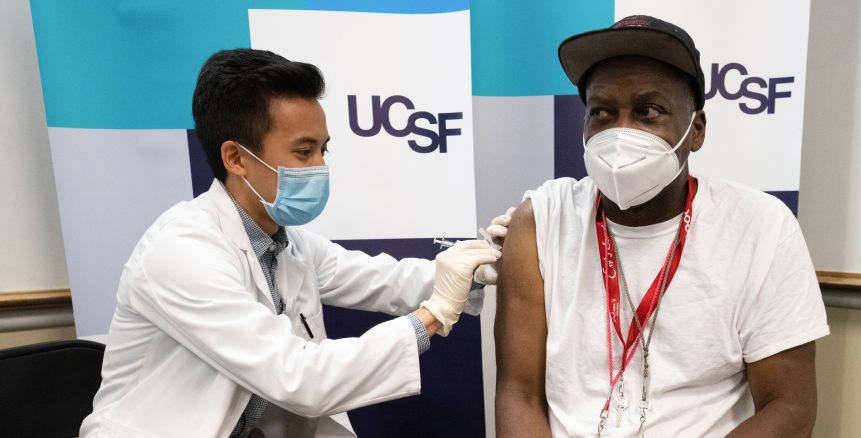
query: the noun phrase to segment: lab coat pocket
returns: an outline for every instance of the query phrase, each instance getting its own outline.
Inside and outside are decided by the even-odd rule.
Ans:
[[[299,310],[294,318],[294,329],[302,338],[311,342],[318,343],[326,338],[322,308],[318,301],[316,308],[310,311],[306,310]]]

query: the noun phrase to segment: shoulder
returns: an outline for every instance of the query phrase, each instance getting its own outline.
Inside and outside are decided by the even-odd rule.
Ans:
[[[209,209],[203,208],[197,200],[178,204],[165,211],[150,227],[136,245],[124,268],[117,299],[136,307],[141,299],[147,300],[156,297],[175,296],[179,294],[202,296],[216,288],[242,284],[247,272],[243,250],[231,241],[221,228],[218,217]]]
[[[785,204],[774,196],[760,190],[747,186],[743,184],[715,177],[698,177],[699,184],[698,195],[702,193],[717,205],[728,206],[730,205],[747,207],[766,208],[774,213],[783,213],[784,211],[791,214]]]
[[[191,201],[178,203],[160,215],[144,234],[134,249],[130,263],[152,268],[186,269],[200,260],[207,260],[221,254],[232,253],[230,241],[221,228],[218,218],[197,199]]]
[[[179,203],[167,210],[157,219],[146,233],[152,237],[163,239],[175,236],[194,235],[212,235],[223,234],[217,216],[207,208],[202,199],[198,198],[194,200]]]
[[[581,217],[592,211],[594,206],[597,190],[590,177],[586,177],[580,180],[576,180],[572,178],[560,178],[547,181],[535,190],[526,191],[523,198],[530,201],[535,222],[539,232],[547,227],[551,227],[555,224],[561,226],[572,222],[577,223],[581,222]]]
[[[713,221],[727,225],[732,225],[737,229],[749,231],[778,232],[785,237],[799,229],[794,213],[780,199],[768,193],[734,182],[719,178],[707,177],[698,178],[699,185],[695,207],[699,207],[701,211]]]
[[[525,197],[523,201],[519,204],[515,210],[511,215],[511,220],[508,226],[509,230],[509,233],[515,233],[528,232],[534,236],[535,224],[534,210],[531,198]]]
[[[541,213],[554,211],[562,207],[580,209],[584,208],[589,208],[594,201],[597,189],[589,176],[580,180],[564,177],[552,180],[548,180],[535,190],[528,190],[522,198],[531,200],[536,215],[540,216]]]
[[[540,202],[576,198],[577,199],[585,197],[594,197],[595,189],[594,184],[590,178],[586,177],[580,180],[568,177],[563,177],[544,182],[541,186],[534,190],[527,191],[524,195],[524,199],[534,199]]]
[[[339,246],[330,240],[316,233],[301,227],[285,227],[288,239],[293,244],[291,253],[299,260],[307,264],[319,265],[334,254]]]
[[[499,267],[500,274],[506,276],[505,284],[517,284],[522,281],[526,273],[535,273],[534,278],[538,278],[539,267],[538,263],[540,258],[537,253],[539,244],[536,234],[536,222],[531,199],[525,199],[512,214],[502,251]],[[524,289],[517,286],[517,290]]]

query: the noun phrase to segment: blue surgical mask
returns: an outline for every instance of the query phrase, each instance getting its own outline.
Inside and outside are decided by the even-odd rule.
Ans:
[[[297,226],[306,224],[318,217],[325,207],[329,194],[329,173],[327,165],[299,168],[288,168],[279,166],[278,171],[265,162],[239,143],[236,143],[252,156],[278,175],[278,186],[274,201],[269,203],[258,193],[243,176],[242,179],[261,201],[271,219],[276,223],[282,226]]]

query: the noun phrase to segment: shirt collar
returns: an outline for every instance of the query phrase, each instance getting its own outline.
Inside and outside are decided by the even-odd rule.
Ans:
[[[267,251],[272,252],[275,257],[288,246],[288,240],[284,227],[279,226],[276,232],[271,236],[264,232],[262,229],[235,200],[231,194],[230,197],[236,207],[242,221],[244,227],[256,256],[259,258],[264,255]]]

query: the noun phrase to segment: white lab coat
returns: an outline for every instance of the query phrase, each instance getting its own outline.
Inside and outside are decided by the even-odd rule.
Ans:
[[[320,417],[316,437],[355,437],[346,415],[346,410],[420,393],[420,375],[416,336],[409,321],[402,317],[379,324],[358,338],[326,340],[321,304],[402,315],[412,311],[432,292],[433,262],[416,259],[397,261],[388,255],[372,256],[347,250],[319,236],[298,228],[286,228],[290,246],[278,256],[277,280],[286,305],[285,314],[277,315],[261,268],[233,202],[221,184],[215,181],[208,192],[189,202],[180,203],[163,214],[142,237],[124,268],[117,295],[118,303],[110,328],[102,372],[103,382],[94,400],[94,411],[82,424],[81,436],[138,437],[228,437],[254,392],[287,411],[307,417]],[[297,315],[304,314],[315,338],[311,340]]]

